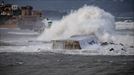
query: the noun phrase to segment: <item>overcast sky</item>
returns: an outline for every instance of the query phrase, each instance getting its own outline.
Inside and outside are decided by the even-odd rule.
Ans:
[[[4,3],[16,4],[21,6],[26,5],[30,5],[34,7],[34,9],[43,10],[56,10],[65,11],[73,9],[77,9],[84,5],[85,4],[89,5],[93,5],[98,6],[106,10],[111,11],[119,11],[117,10],[122,11],[134,11],[133,8],[134,10],[133,3],[134,5],[134,0],[3,0],[4,1],[6,2]],[[1,2],[2,0],[0,0]]]

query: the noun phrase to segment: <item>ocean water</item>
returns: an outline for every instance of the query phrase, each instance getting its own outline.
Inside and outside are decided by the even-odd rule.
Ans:
[[[0,74],[3,75],[133,75],[134,73],[133,69],[134,69],[133,62],[134,64],[134,56],[106,56],[101,55],[97,56],[88,56],[72,55],[68,55],[52,53],[48,52],[49,53],[43,52],[22,52],[4,52],[0,53]]]

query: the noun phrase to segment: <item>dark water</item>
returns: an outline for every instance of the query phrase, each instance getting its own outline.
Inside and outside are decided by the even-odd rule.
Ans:
[[[87,56],[71,55],[67,55],[51,53],[10,53],[2,52],[4,53],[0,53],[0,75],[134,75],[134,56]]]

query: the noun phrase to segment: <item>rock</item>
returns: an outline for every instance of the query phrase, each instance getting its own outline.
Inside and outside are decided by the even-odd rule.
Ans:
[[[88,42],[88,44],[92,44],[90,45],[95,44],[95,42],[93,39],[92,41]]]
[[[130,46],[130,48],[134,48],[134,46]]]
[[[126,52],[127,51],[123,48],[120,49]]]
[[[116,43],[110,42],[110,44],[114,44]]]
[[[112,48],[108,51],[113,51],[114,49],[115,48]]]
[[[121,46],[125,46],[121,43],[120,44]]]
[[[103,46],[104,45],[108,45],[108,42],[102,42],[101,45]]]

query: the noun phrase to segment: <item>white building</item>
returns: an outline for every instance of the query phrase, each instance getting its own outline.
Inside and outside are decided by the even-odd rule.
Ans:
[[[12,5],[11,9],[12,7],[12,10],[17,10],[18,9],[18,5]]]

